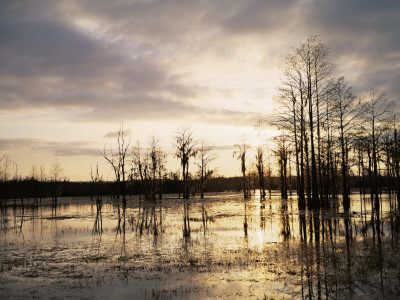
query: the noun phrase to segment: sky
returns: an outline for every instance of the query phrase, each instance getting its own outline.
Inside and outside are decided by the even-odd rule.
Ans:
[[[240,163],[232,157],[233,145],[239,142],[242,135],[248,135],[250,142],[255,140],[254,123],[277,110],[277,105],[274,101],[281,78],[280,69],[293,48],[308,36],[317,35],[330,49],[330,61],[335,65],[334,74],[346,78],[356,95],[374,88],[385,93],[389,100],[400,102],[400,1],[339,0],[335,1],[323,0],[278,1],[244,0],[148,0],[131,1],[125,0],[13,1],[1,0],[0,6],[0,155],[5,154],[18,165],[18,174],[24,177],[29,175],[33,166],[43,166],[48,170],[56,160],[60,162],[65,177],[71,180],[89,180],[90,166],[98,165],[105,179],[112,179],[112,172],[98,152],[104,148],[116,147],[115,132],[119,129],[122,121],[133,146],[138,140],[144,148],[155,135],[168,156],[168,169],[178,170],[179,164],[173,156],[173,138],[177,130],[183,126],[190,126],[196,138],[206,140],[215,147],[218,157],[212,165],[221,176],[240,175]],[[268,136],[274,133],[266,128],[264,135]]]

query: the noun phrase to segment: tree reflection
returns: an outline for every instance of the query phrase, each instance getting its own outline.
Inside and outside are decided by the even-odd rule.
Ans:
[[[282,199],[281,202],[281,234],[283,238],[284,241],[288,241],[290,239],[291,235],[291,230],[289,217],[288,206],[288,200],[286,199]]]
[[[157,236],[163,232],[163,214],[162,205],[156,203],[152,201],[141,201],[138,206],[137,211],[136,218],[133,216],[130,220],[132,226],[132,230],[139,234],[141,236],[145,234],[153,235],[154,239],[154,243],[157,243]]]
[[[103,232],[103,228],[102,215],[101,206],[99,207],[97,206],[96,212],[96,216],[92,231],[92,234],[95,235],[99,235],[101,236]]]
[[[126,205],[124,202],[122,205],[122,211],[121,213],[121,208],[119,204],[118,204],[117,208],[118,212],[118,220],[116,232],[116,238],[119,234],[122,238],[121,249],[121,257],[125,256],[126,254]]]
[[[299,265],[299,277],[303,299],[314,298],[351,298],[363,295],[369,295],[369,291],[374,291],[374,298],[387,298],[390,293],[388,289],[398,279],[398,272],[388,271],[394,263],[395,257],[399,258],[398,247],[398,234],[400,227],[399,212],[387,214],[387,217],[382,217],[382,211],[371,211],[369,222],[365,222],[365,209],[361,215],[351,211],[340,212],[334,205],[331,209],[321,209],[309,211],[299,211],[298,218],[299,247],[297,254]],[[289,226],[285,214],[286,206],[284,202],[281,207],[281,235],[284,241],[288,235]]]
[[[206,235],[208,220],[208,216],[207,212],[205,208],[204,198],[202,198],[202,204],[201,209],[202,217],[203,233],[205,237]]]
[[[247,205],[245,201],[244,206],[244,220],[243,224],[244,230],[244,236],[247,237],[248,235],[248,228],[247,211]],[[262,226],[265,226],[265,222],[262,222],[260,223],[264,225],[260,225]],[[265,206],[264,207],[265,209]]]
[[[186,240],[190,239],[191,235],[190,223],[189,210],[190,202],[189,204],[188,200],[185,200],[184,203],[183,208],[184,206],[184,211],[183,218],[184,216],[183,224],[184,222],[183,229],[183,236],[185,240]]]

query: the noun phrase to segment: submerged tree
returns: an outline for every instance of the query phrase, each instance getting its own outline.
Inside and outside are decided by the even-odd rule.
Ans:
[[[130,142],[130,138],[128,141],[125,138],[125,132],[123,127],[123,123],[122,123],[117,133],[117,141],[118,145],[117,147],[117,151],[114,151],[111,147],[107,154],[106,148],[106,144],[104,147],[103,152],[99,152],[106,160],[111,166],[114,172],[116,183],[116,191],[118,200],[121,194],[122,196],[122,200],[124,205],[126,205],[126,176],[127,172],[126,167],[126,161]]]
[[[156,150],[157,173],[158,175],[158,187],[159,199],[162,199],[163,181],[167,171],[166,166],[167,161],[165,152],[159,147],[157,147]]]
[[[165,165],[165,155],[162,151],[158,145],[158,140],[153,136],[148,147],[145,154],[138,141],[136,146],[132,150],[132,162],[131,177],[138,178],[140,182],[142,192],[146,200],[155,200],[156,198],[157,189],[159,189],[159,199],[162,199],[161,192],[162,176],[164,171]]]
[[[50,173],[52,185],[52,194],[53,204],[56,205],[57,203],[57,199],[60,192],[59,189],[60,188],[59,181],[61,180],[61,176],[64,170],[61,167],[61,166],[60,162],[56,159],[53,163],[50,169]]]
[[[328,61],[329,50],[325,44],[316,36],[311,36],[304,41],[295,51],[295,55],[299,61],[302,72],[300,83],[302,85],[305,92],[305,100],[308,105],[308,114],[309,136],[310,149],[311,169],[311,182],[308,183],[311,187],[312,192],[310,202],[312,208],[316,208],[320,206],[319,197],[318,177],[317,166],[317,157],[315,143],[315,134],[314,129],[317,124],[317,134],[319,131],[319,117],[320,119],[319,111],[321,92],[321,86],[325,80],[326,81],[331,69],[330,64]]]
[[[247,152],[251,147],[247,142],[247,141],[246,137],[242,136],[240,144],[235,144],[234,147],[233,157],[237,157],[238,161],[239,159],[241,163],[241,169],[243,181],[243,187],[244,199],[247,199],[249,196],[249,190],[246,172],[247,171],[246,164],[246,156]]]
[[[262,137],[262,132],[263,120],[259,120],[256,124],[255,127],[257,134],[258,143],[257,147],[256,160],[256,165],[258,176],[258,182],[260,194],[260,198],[261,200],[265,200],[265,195],[266,195],[265,191],[264,172],[265,171],[264,164],[264,146],[261,141]]]
[[[282,133],[274,138],[276,146],[273,151],[278,160],[278,165],[280,181],[280,185],[281,195],[282,199],[288,199],[288,185],[287,180],[289,152],[289,148],[288,139],[287,135],[283,131]]]
[[[98,163],[97,162],[95,172],[92,168],[92,166],[90,166],[90,174],[92,186],[92,197],[94,193],[95,198],[96,196],[96,201],[97,213],[101,213],[102,203],[102,186],[103,180],[102,182],[103,177],[99,173]]]
[[[264,171],[265,171],[264,164],[264,156],[263,145],[258,145],[260,146],[257,146],[256,163],[256,165],[258,176],[258,182],[260,193],[260,198],[261,200],[265,200],[265,195],[266,195],[265,191],[265,187],[264,178],[265,178]]]
[[[209,164],[214,160],[216,159],[216,155],[213,151],[213,146],[209,145],[206,141],[202,139],[200,147],[197,149],[199,161],[198,164],[199,169],[200,187],[200,194],[201,198],[204,198],[204,192],[206,185],[207,179],[212,175],[213,171],[213,170],[209,168]]]
[[[182,127],[177,131],[174,139],[175,145],[175,157],[180,160],[180,162],[182,169],[182,177],[184,188],[183,193],[183,197],[187,199],[189,198],[189,188],[188,184],[189,174],[189,164],[190,158],[195,158],[197,154],[197,141],[193,137],[193,133],[189,127]]]
[[[394,108],[393,110],[393,140],[394,146],[393,144],[392,158],[394,170],[395,178],[395,182],[397,198],[397,205],[400,210],[400,153],[398,135],[397,121],[396,119],[397,115],[394,112]]]
[[[290,141],[294,146],[293,152],[296,164],[295,168],[296,172],[298,201],[299,210],[306,208],[305,193],[307,196],[308,208],[318,208],[321,204],[328,205],[329,194],[334,197],[336,188],[334,184],[336,176],[335,170],[337,161],[336,155],[333,151],[335,141],[333,137],[334,130],[333,119],[332,102],[330,78],[332,71],[332,64],[328,61],[329,55],[329,48],[316,36],[310,36],[300,43],[287,58],[282,71],[283,79],[279,89],[279,95],[276,100],[279,101],[280,108],[275,123],[277,127],[290,133]]]
[[[341,159],[342,190],[343,198],[343,206],[345,210],[349,210],[350,206],[350,202],[348,180],[349,167],[348,160],[348,146],[350,142],[351,133],[355,131],[354,120],[361,114],[362,110],[360,103],[351,92],[351,89],[345,81],[343,76],[332,82],[331,100],[332,100],[333,115],[336,121],[339,132],[340,149]]]
[[[364,100],[365,108],[365,114],[363,120],[363,125],[362,127],[368,136],[370,160],[369,164],[371,183],[371,195],[374,202],[374,207],[377,212],[380,208],[379,192],[379,188],[378,175],[379,177],[378,165],[380,146],[382,137],[389,124],[389,118],[390,104],[383,93],[379,93],[375,90],[371,90]]]
[[[132,148],[132,164],[130,177],[132,178],[138,179],[140,183],[142,193],[146,200],[155,199],[154,185],[151,168],[150,158],[148,152],[144,154],[142,148],[138,141],[136,146]]]

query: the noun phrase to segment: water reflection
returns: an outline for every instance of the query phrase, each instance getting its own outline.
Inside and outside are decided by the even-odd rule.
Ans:
[[[0,257],[1,267],[0,278],[7,288],[15,277],[22,281],[27,280],[26,274],[43,279],[81,272],[92,278],[97,278],[99,268],[111,278],[151,278],[155,276],[161,280],[168,274],[177,280],[181,271],[194,275],[207,274],[207,282],[195,289],[208,295],[218,296],[212,284],[227,284],[221,275],[229,271],[229,280],[241,283],[247,290],[251,285],[258,296],[271,295],[277,298],[346,298],[361,297],[392,298],[400,295],[398,283],[400,264],[399,240],[400,218],[394,200],[388,196],[382,195],[382,209],[376,213],[368,196],[352,195],[352,206],[349,211],[343,211],[340,205],[332,199],[330,208],[310,211],[298,211],[295,196],[285,200],[275,197],[261,202],[256,198],[243,201],[239,195],[216,195],[208,198],[188,200],[164,197],[162,201],[150,202],[131,199],[126,206],[114,203],[109,199],[100,205],[95,205],[88,199],[59,199],[57,206],[44,203],[27,206],[7,205],[0,206]],[[72,275],[66,277],[67,285],[73,285],[75,279]],[[99,261],[103,263],[92,269],[93,263]],[[264,283],[256,288],[255,282]]]
[[[151,202],[147,203],[140,202],[138,209],[137,207],[136,217],[134,216],[131,217],[131,221],[132,229],[141,236],[144,234],[148,234],[152,235],[156,238],[159,234],[163,232],[163,225],[162,221],[163,217],[163,213],[162,206],[159,204]],[[155,239],[154,241],[156,244],[157,240]]]
[[[299,212],[300,253],[302,294],[303,298],[312,297],[322,298],[322,294],[327,297],[344,297],[349,298],[362,295],[373,295],[377,297],[382,297],[397,294],[397,290],[393,293],[393,289],[386,291],[396,279],[398,273],[384,260],[394,255],[398,260],[399,255],[397,242],[392,238],[386,238],[385,231],[389,231],[391,236],[398,234],[398,228],[391,227],[392,222],[396,217],[391,217],[395,212],[391,212],[384,220],[380,214],[370,214],[370,222],[364,222],[364,216],[356,216],[351,212],[339,213],[335,210],[325,211]]]
[[[190,201],[186,199],[183,201],[185,201],[183,205],[183,238],[186,240],[190,240],[191,233],[190,226],[189,207],[190,203],[187,201]]]
[[[95,220],[94,223],[92,231],[93,236],[94,235],[99,235],[101,236],[103,232],[103,228],[101,207],[97,207]]]
[[[285,241],[289,240],[291,236],[291,228],[289,218],[288,205],[288,201],[289,200],[285,199],[280,200],[282,201],[280,215],[281,213],[281,233],[284,240]]]

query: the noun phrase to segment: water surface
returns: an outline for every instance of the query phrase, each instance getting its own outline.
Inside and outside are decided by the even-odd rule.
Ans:
[[[179,199],[172,195],[154,203],[147,203],[136,198],[129,198],[126,209],[115,200],[104,198],[101,213],[89,198],[61,198],[55,208],[47,199],[36,205],[14,206],[13,201],[1,207],[0,230],[0,298],[76,298],[125,299],[140,298],[154,299],[168,298],[199,299],[220,297],[227,298],[327,298],[331,299],[354,298],[395,298],[400,296],[400,262],[399,239],[400,220],[393,200],[386,195],[382,196],[382,208],[379,215],[372,213],[370,200],[353,194],[350,212],[344,212],[336,201],[332,201],[331,208],[308,212],[298,211],[295,197],[283,201],[275,194],[263,202],[256,196],[244,202],[241,194],[207,194],[205,199],[195,198],[187,200]]]

